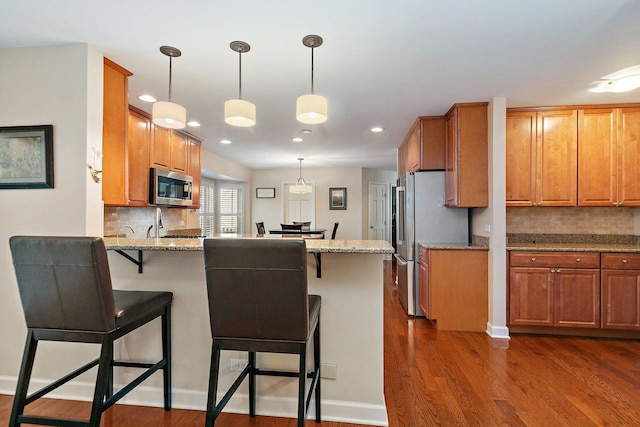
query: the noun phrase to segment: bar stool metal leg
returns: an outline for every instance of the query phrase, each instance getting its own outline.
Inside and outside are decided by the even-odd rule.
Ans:
[[[320,356],[321,352],[320,339],[320,313],[318,319],[318,323],[314,332],[314,372],[319,376],[320,374]],[[321,422],[321,382],[319,377],[316,381],[315,390],[315,420],[317,423]]]
[[[256,395],[256,386],[255,388],[256,380],[256,353],[250,351],[249,356],[248,363],[250,368],[249,375],[249,389],[250,417],[255,417]]]
[[[306,407],[305,390],[307,374],[306,367],[306,344],[304,345],[300,345],[299,352],[299,379],[298,402],[298,427],[304,427],[306,413],[305,409]]]
[[[18,416],[23,413],[26,402],[28,386],[31,376],[34,363],[37,345],[37,340],[34,339],[33,331],[29,330],[26,340],[22,362],[18,379],[17,389],[14,398],[11,416],[10,417],[9,426],[18,426]]]
[[[207,409],[205,424],[206,427],[213,427],[218,414],[216,412],[217,389],[219,372],[220,352],[220,346],[214,342],[212,346],[212,350],[210,368],[210,373],[208,394]]]
[[[167,411],[171,409],[171,334],[171,306],[166,306],[165,313],[161,316],[162,326],[162,347],[163,359],[167,362],[163,368],[164,398],[164,409]]]

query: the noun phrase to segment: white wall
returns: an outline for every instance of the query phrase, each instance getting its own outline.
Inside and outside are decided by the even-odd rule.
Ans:
[[[309,183],[313,182],[315,188],[316,224],[312,224],[313,227],[332,230],[334,222],[340,222],[336,238],[343,239],[367,239],[362,234],[362,211],[367,208],[362,206],[362,168],[303,168],[303,178]],[[255,222],[264,222],[267,230],[271,228],[279,228],[283,218],[283,211],[282,184],[286,182],[295,183],[299,176],[299,169],[280,169],[256,170],[252,171],[250,194],[251,203],[252,231],[255,231]],[[329,187],[347,187],[347,210],[329,210]],[[276,188],[276,197],[272,199],[256,199],[255,194],[255,188]]]
[[[102,143],[102,54],[85,44],[0,50],[0,126],[53,124],[54,133],[54,189],[22,189],[0,190],[0,284],[0,310],[3,314],[3,320],[0,324],[0,360],[0,377],[17,375],[22,354],[26,330],[8,244],[9,236],[21,234],[66,235],[102,235],[103,213],[101,199],[101,186],[93,182],[88,173],[87,162],[93,162],[92,146],[101,151]],[[44,361],[34,372],[34,376],[53,374],[50,364],[60,362],[60,358],[47,357],[47,349],[57,345],[45,346],[39,359]],[[85,347],[75,353],[82,358]],[[4,393],[14,393],[12,389],[0,389]]]

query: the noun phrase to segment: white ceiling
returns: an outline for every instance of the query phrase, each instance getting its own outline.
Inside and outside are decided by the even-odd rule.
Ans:
[[[640,63],[640,0],[329,0],[315,1],[285,0],[270,1],[156,0],[22,0],[5,2],[0,13],[0,48],[83,42],[94,46],[110,58],[135,74],[130,79],[130,103],[149,112],[152,108],[135,97],[149,92],[161,100],[167,100],[169,59],[158,51],[162,44],[181,48],[183,55],[173,61],[172,100],[186,107],[188,119],[199,121],[203,126],[188,131],[206,140],[205,149],[251,168],[298,167],[297,157],[305,157],[304,167],[366,167],[395,170],[395,150],[418,115],[443,115],[454,102],[488,101],[494,97],[507,97],[508,107],[617,102],[640,102],[640,89],[625,94],[596,94],[585,91],[593,81],[616,70]],[[311,50],[301,43],[306,34],[320,34],[325,43],[315,50],[315,92],[329,99],[329,120],[321,125],[305,125],[295,121],[295,98],[310,91]],[[242,56],[243,97],[257,106],[257,125],[252,128],[235,128],[223,122],[223,101],[238,96],[238,56],[228,46],[235,39],[251,44],[251,51]],[[385,127],[383,134],[372,134],[369,130],[374,124]],[[231,146],[218,143],[222,138],[233,140]],[[302,143],[291,142],[293,136],[304,136]],[[305,127],[314,131],[309,135],[300,134]]]

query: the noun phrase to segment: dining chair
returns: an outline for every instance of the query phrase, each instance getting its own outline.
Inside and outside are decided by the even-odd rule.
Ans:
[[[293,221],[293,224],[296,225],[300,225],[302,226],[301,230],[304,231],[309,231],[310,229],[311,221],[307,221],[301,222],[297,221]]]
[[[257,232],[259,234],[265,234],[265,231],[264,222],[256,222]]]
[[[300,233],[302,230],[302,224],[285,224],[281,223],[281,228],[284,234],[285,233]]]
[[[339,224],[339,222],[335,222],[334,225],[332,233],[331,240],[335,240],[336,235]]]

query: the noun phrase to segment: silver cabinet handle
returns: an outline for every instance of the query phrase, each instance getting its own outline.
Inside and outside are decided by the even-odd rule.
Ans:
[[[554,272],[559,273],[562,271],[559,269],[558,269]]]
[[[531,258],[531,262],[536,262],[536,258],[534,257],[535,258]]]
[[[628,263],[628,260],[627,259],[623,259],[622,262],[624,264]]]
[[[578,262],[581,262],[581,258],[577,258],[576,261],[576,262],[580,263]]]
[[[551,273],[556,273],[556,270],[555,269],[551,269]]]

